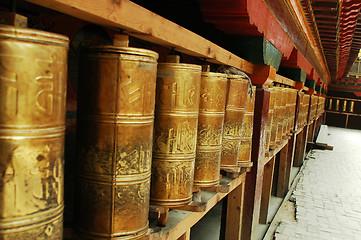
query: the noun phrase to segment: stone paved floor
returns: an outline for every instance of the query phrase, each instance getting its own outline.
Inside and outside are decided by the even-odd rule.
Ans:
[[[308,239],[325,239],[329,240],[334,239],[344,240],[355,239],[361,239],[361,131],[332,127],[328,127],[327,144],[335,147],[333,151],[325,150],[313,150],[305,167],[298,183],[291,197],[295,202],[296,208],[296,222],[291,222],[283,220],[276,230],[275,239],[279,240]]]

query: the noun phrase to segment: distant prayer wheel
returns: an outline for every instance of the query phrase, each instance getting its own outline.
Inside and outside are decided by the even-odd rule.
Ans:
[[[63,229],[64,187],[64,148],[66,88],[68,39],[64,36],[31,29],[0,25],[0,67],[1,71],[0,90],[0,215],[0,239],[8,240],[13,239],[38,239],[61,240]]]
[[[342,111],[345,112],[346,112],[347,100],[343,100]],[[321,106],[319,109],[321,110]],[[321,99],[321,98],[320,97],[320,99]],[[320,105],[321,105],[321,104],[320,103]]]
[[[145,235],[148,229],[148,220],[153,132],[157,62],[158,54],[152,51],[135,48],[115,46],[101,46],[88,48],[82,55],[80,66],[80,78],[78,94],[78,151],[79,159],[77,169],[75,220],[75,232],[80,239],[139,239]]]
[[[266,141],[265,152],[267,156],[269,151],[271,141],[272,129],[273,125],[275,124],[274,119],[274,111],[276,95],[276,91],[274,88],[270,88],[270,97],[269,104],[268,119],[267,130]],[[273,144],[274,145],[275,143],[275,138]]]
[[[270,142],[270,148],[276,148],[277,146],[277,140],[278,142],[281,138],[281,134],[279,134],[279,125],[281,110],[281,88],[277,87],[273,87],[272,89],[271,87],[271,91],[274,91],[275,98],[274,103],[273,121],[272,126]]]
[[[295,89],[289,89],[290,93],[289,94],[289,127],[289,131],[293,131],[295,127],[295,118],[296,104],[298,91]]]
[[[228,170],[234,170],[236,167],[237,169],[239,152],[241,140],[243,122],[245,114],[246,101],[249,85],[248,80],[244,77],[240,75],[228,75],[228,89],[226,107],[224,126],[223,132],[222,149],[221,165],[221,169]]]
[[[352,112],[351,113],[354,111],[354,101],[349,101],[349,102],[348,112]]]
[[[308,123],[310,111],[309,112],[310,102],[310,95],[306,94],[304,94],[303,101],[304,112],[303,121],[303,125],[306,125]]]
[[[277,120],[278,124],[277,140],[276,140],[279,145],[282,141],[283,135],[283,130],[285,121],[286,101],[284,94],[285,92],[284,88],[280,88],[282,87],[278,88],[279,100],[279,104],[278,121]]]
[[[252,88],[252,92],[249,92],[247,96],[246,105],[246,109],[242,130],[241,141],[239,154],[238,161],[238,166],[243,167],[251,167],[252,165],[251,158],[252,144],[253,126],[254,114],[255,100],[256,88],[254,85]]]
[[[158,65],[157,81],[156,104],[156,113],[154,135],[154,142],[152,168],[151,199],[151,204],[168,207],[186,205],[192,200],[192,190],[194,175],[198,121],[201,75],[201,66],[189,64],[178,63],[179,59],[172,62],[162,63]]]
[[[328,110],[332,110],[333,99],[330,98],[329,101],[328,106]]]
[[[287,106],[289,98],[289,89],[287,88],[282,88],[282,104],[281,111],[284,111],[282,118],[282,121],[279,122],[282,124],[282,138],[286,138],[286,135],[287,137],[289,126],[288,128],[289,120],[289,112]],[[283,122],[283,123],[280,122],[284,121]]]
[[[222,73],[202,72],[200,92],[199,114],[198,121],[198,132],[194,178],[194,186],[205,187],[213,186],[219,183],[220,166],[222,146],[222,138],[225,108],[227,93],[227,75]]]

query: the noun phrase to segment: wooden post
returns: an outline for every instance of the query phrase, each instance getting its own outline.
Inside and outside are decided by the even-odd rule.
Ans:
[[[307,125],[306,125],[304,133],[303,132],[304,136],[302,137],[306,140],[303,143],[302,159],[302,164],[306,155],[307,145],[308,134],[308,130],[309,126]]]
[[[243,183],[236,188],[228,195],[227,204],[227,214],[225,228],[225,239],[228,240],[239,240],[241,237],[242,222],[243,204],[243,200],[245,185],[245,183]]]
[[[242,233],[242,239],[257,239],[259,219],[260,209],[260,202],[262,191],[263,176],[265,153],[266,132],[267,128],[269,101],[270,93],[268,89],[261,88],[257,88],[256,95],[253,130],[252,147],[252,154],[251,158],[253,163],[253,166],[251,170],[246,176],[245,190],[243,210]]]
[[[289,148],[291,148],[290,144],[291,138],[288,143],[285,146],[280,152],[280,159],[279,163],[278,174],[277,189],[276,196],[279,197],[283,198],[287,192],[288,190],[291,167],[291,160],[289,154]]]
[[[263,181],[261,202],[260,211],[260,217],[259,222],[262,224],[267,224],[267,220],[269,205],[269,203],[271,195],[273,179],[274,172],[275,160],[275,155],[264,167],[264,172]]]
[[[298,167],[302,166],[303,162],[303,160],[304,154],[303,156],[305,142],[307,142],[307,138],[305,138],[305,132],[306,134],[308,130],[306,126],[296,137],[295,151],[294,158],[293,166]]]
[[[190,240],[190,229],[188,229],[182,236],[177,239],[179,240]]]

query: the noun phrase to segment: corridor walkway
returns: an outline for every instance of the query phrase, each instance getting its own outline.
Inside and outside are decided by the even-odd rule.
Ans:
[[[332,239],[346,240],[355,239],[361,239],[361,131],[332,127],[328,127],[327,144],[335,147],[333,151],[325,150],[313,150],[305,167],[302,173],[299,181],[291,197],[295,201],[296,211],[296,221],[294,222],[283,220],[277,229],[275,235],[275,239],[279,240],[308,239],[312,240],[323,239],[331,240]]]

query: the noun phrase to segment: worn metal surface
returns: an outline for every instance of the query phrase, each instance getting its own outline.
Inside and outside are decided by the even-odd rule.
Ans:
[[[270,148],[276,148],[277,146],[277,142],[279,142],[281,138],[282,134],[281,135],[282,130],[280,129],[279,124],[281,117],[281,103],[282,91],[280,87],[274,87],[273,86],[272,91],[275,91],[275,97],[273,121],[271,133],[270,146]]]
[[[0,145],[0,239],[4,240],[17,239],[62,239],[63,206],[64,154],[65,108],[68,40],[65,36],[34,30],[0,25]]]
[[[274,88],[270,88],[270,98],[269,102],[268,121],[267,127],[266,144],[265,149],[266,155],[267,155],[269,151],[271,141],[272,129],[274,124],[275,126],[274,112],[276,96],[276,91]],[[273,145],[275,145],[275,138],[273,138],[272,146]],[[278,128],[278,125],[277,126]]]
[[[254,112],[255,102],[255,96],[256,88],[257,87],[253,86],[253,95],[249,94],[247,95],[246,106],[246,111],[243,124],[242,130],[242,134],[240,147],[238,161],[238,166],[243,167],[248,167],[251,162],[252,139],[253,129]]]
[[[81,60],[78,102],[78,132],[79,158],[77,170],[75,231],[81,239],[139,239],[145,234],[148,228],[148,221],[151,163],[153,134],[156,75],[158,54],[152,51],[127,47],[102,46],[89,48],[83,55]]]
[[[202,72],[200,92],[200,100],[199,111],[196,156],[194,178],[194,186],[206,187],[215,185],[219,183],[220,166],[222,145],[222,138],[225,108],[227,93],[227,74],[206,72]]]
[[[286,88],[282,88],[282,94],[281,117],[281,121],[278,123],[281,125],[282,129],[282,134],[281,132],[282,137],[280,138],[286,138],[286,136],[288,132],[288,122],[289,124],[288,118],[289,118],[287,109],[288,93],[288,89]]]
[[[243,122],[245,113],[246,102],[248,89],[249,85],[247,79],[240,75],[228,75],[228,89],[226,107],[224,126],[222,146],[221,169],[228,170],[233,170],[237,167],[242,131]]]
[[[157,80],[156,107],[152,169],[151,204],[170,207],[183,205],[189,203],[192,197],[192,188],[193,184],[197,134],[201,75],[201,66],[188,64],[172,63],[160,63],[158,67]]]
[[[290,106],[289,113],[290,111],[289,127],[290,131],[295,130],[295,125],[296,107],[298,91],[295,89],[290,89],[290,94],[289,98]]]

